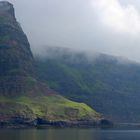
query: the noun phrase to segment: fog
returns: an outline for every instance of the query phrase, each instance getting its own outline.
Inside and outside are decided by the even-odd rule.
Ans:
[[[38,0],[40,1],[32,0],[9,0],[9,2],[13,3],[15,7],[17,20],[19,21],[23,29],[27,35],[32,49],[34,53],[38,52],[43,53],[46,47],[47,46],[59,46],[77,49],[84,50],[96,51],[109,54],[128,58],[133,60],[140,61],[140,0]]]

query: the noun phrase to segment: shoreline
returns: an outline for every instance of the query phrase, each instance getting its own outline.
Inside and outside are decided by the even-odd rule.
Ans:
[[[26,128],[24,129],[33,128],[41,129],[50,128],[110,128],[114,127],[114,125],[111,121],[105,120],[101,120],[97,122],[89,121],[50,121],[52,122],[48,121],[36,122],[37,121],[29,122],[0,122],[0,129],[7,128],[16,128],[14,129],[21,128]]]

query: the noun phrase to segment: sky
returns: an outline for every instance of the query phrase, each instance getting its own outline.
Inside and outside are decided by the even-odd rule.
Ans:
[[[42,53],[45,49],[46,46],[56,46],[72,48],[83,50],[97,51],[127,58],[138,61],[140,62],[140,0],[9,0],[9,2],[13,3],[15,8],[16,14],[17,19],[21,25],[24,31],[27,35],[33,52]]]

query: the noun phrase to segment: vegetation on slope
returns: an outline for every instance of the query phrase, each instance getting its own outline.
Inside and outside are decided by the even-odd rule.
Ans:
[[[2,96],[0,98],[0,117],[2,122],[2,116],[3,118],[3,119],[8,118],[16,117],[26,119],[34,120],[38,118],[43,119],[49,121],[83,121],[97,121],[101,116],[86,105],[82,103],[77,103],[66,99],[59,95],[52,95],[48,96],[40,96],[32,98],[27,97],[25,96],[21,96],[10,98]]]
[[[64,96],[75,101],[83,102],[95,109],[96,111],[100,112],[106,116],[106,117],[116,121],[123,122],[139,122],[140,118],[140,113],[139,108],[140,104],[139,100],[140,96],[140,85],[139,87],[140,79],[140,65],[135,63],[129,62],[130,61],[124,62],[122,59],[118,60],[118,58],[101,54],[96,57],[92,56],[88,58],[85,53],[65,52],[57,52],[53,51],[50,53],[48,49],[47,52],[51,57],[47,56],[42,59],[36,58],[38,68],[37,71],[38,75],[38,79],[44,82],[52,88],[60,93]]]

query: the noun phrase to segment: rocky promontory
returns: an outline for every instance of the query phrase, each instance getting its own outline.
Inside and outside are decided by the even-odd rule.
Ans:
[[[59,94],[48,88],[46,84],[39,81],[36,78],[34,70],[34,59],[30,47],[30,45],[26,36],[21,27],[17,21],[15,17],[15,13],[13,5],[10,3],[5,1],[1,1],[0,4],[0,127],[9,126],[37,126],[44,125],[67,126],[73,126],[88,125],[92,126],[99,125],[103,117],[98,113],[85,104],[83,103],[79,103],[71,101],[59,95]]]

